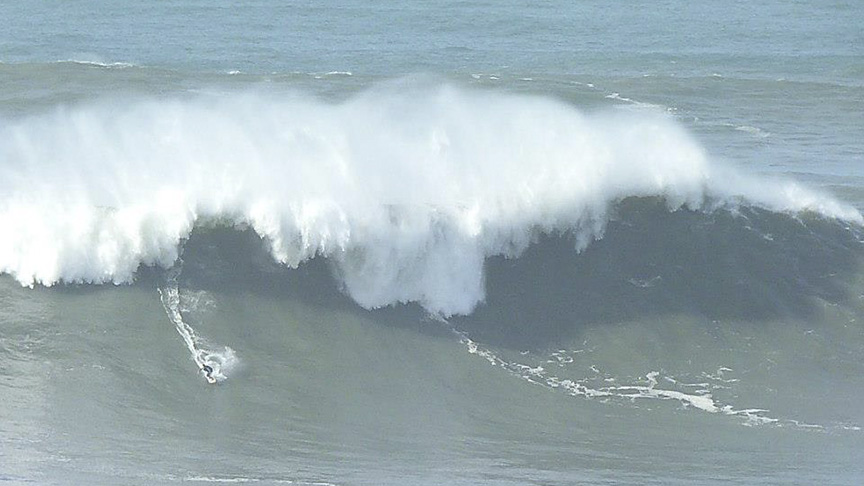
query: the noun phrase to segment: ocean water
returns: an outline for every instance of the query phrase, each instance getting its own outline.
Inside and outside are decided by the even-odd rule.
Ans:
[[[680,2],[415,2],[90,2],[0,2],[0,485],[151,485],[234,483],[317,485],[862,484],[864,474],[864,3],[851,1]]]

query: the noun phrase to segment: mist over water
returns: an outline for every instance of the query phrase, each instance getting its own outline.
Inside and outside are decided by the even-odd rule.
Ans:
[[[857,4],[771,1],[743,7],[661,1],[651,8],[596,2],[526,6],[461,2],[443,5],[279,4],[262,0],[228,8],[187,0],[170,5],[84,2],[59,8],[11,4],[0,7],[7,29],[0,29],[0,484],[299,484],[304,485],[859,484],[864,476],[862,294],[862,160],[861,8]]]

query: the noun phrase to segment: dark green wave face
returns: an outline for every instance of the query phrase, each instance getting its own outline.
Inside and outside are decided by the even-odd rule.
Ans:
[[[794,484],[858,485],[864,483],[864,295],[862,234],[864,199],[864,61],[864,2],[764,1],[756,3],[661,0],[648,6],[631,2],[406,1],[387,4],[252,0],[226,5],[200,1],[81,2],[0,2],[0,485],[194,485],[234,483],[359,486]]]

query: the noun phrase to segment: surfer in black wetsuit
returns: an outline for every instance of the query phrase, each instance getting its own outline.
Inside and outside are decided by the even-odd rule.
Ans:
[[[204,364],[201,367],[201,368],[205,375],[209,382],[214,380],[214,378],[212,375],[213,371],[214,371],[212,367],[208,365]]]

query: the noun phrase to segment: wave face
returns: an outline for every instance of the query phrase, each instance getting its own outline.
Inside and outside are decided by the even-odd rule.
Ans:
[[[470,314],[485,297],[484,262],[492,256],[516,257],[543,235],[568,233],[578,251],[602,236],[617,205],[628,198],[656,198],[667,211],[760,208],[774,213],[810,214],[862,224],[860,212],[794,183],[753,178],[713,162],[686,130],[664,115],[645,113],[583,113],[564,103],[549,99],[402,81],[382,85],[334,105],[302,95],[254,93],[171,99],[110,100],[62,107],[47,113],[0,120],[0,271],[13,275],[21,284],[131,282],[140,265],[170,267],[178,258],[181,246],[196,226],[219,225],[250,228],[266,242],[273,260],[292,267],[319,255],[329,260],[340,284],[355,302],[368,309],[414,301],[435,315]]]

